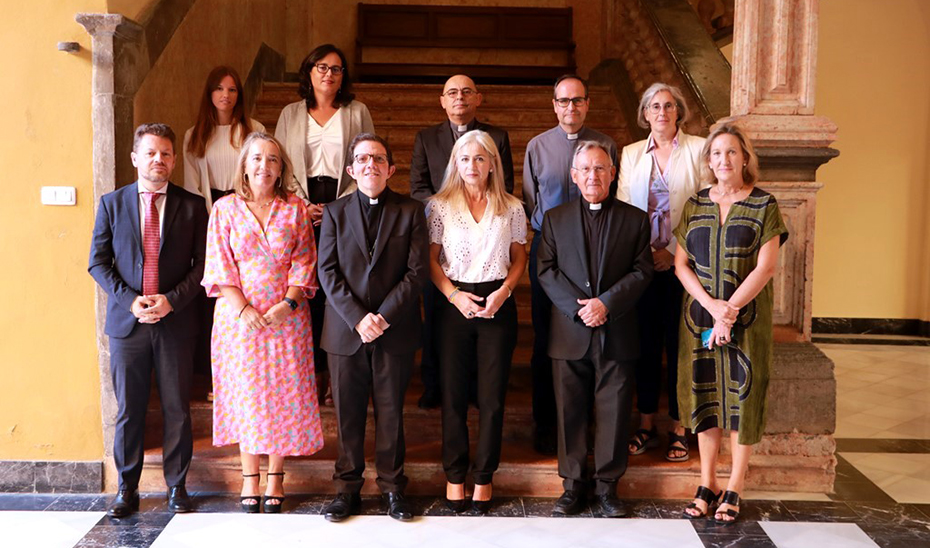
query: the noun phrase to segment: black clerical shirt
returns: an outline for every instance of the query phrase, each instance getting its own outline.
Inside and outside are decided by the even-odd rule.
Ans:
[[[597,291],[599,279],[598,278],[600,266],[606,252],[604,245],[606,230],[606,223],[608,216],[605,212],[610,208],[611,200],[607,199],[600,203],[600,209],[592,209],[590,204],[583,197],[580,201],[583,212],[582,216],[591,287],[593,292]]]
[[[383,208],[381,202],[382,196],[374,199],[370,198],[360,190],[357,190],[363,223],[366,229],[366,238],[369,255],[372,255],[375,247],[377,237]]]

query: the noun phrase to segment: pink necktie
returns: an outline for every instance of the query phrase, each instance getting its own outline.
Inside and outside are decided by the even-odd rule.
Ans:
[[[159,282],[158,265],[160,242],[159,214],[156,203],[160,193],[150,192],[144,192],[143,196],[146,203],[145,226],[143,233],[143,249],[144,253],[143,268],[143,295],[154,295],[159,293]]]

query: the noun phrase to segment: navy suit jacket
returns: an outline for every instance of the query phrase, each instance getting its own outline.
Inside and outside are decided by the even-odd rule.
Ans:
[[[410,196],[424,203],[441,188],[455,140],[449,121],[445,120],[441,123],[419,131],[416,135],[410,170]],[[514,193],[514,179],[513,162],[508,133],[504,130],[492,125],[479,122],[475,119],[468,126],[470,130],[480,130],[488,133],[497,147],[502,164],[505,186],[508,193]]]
[[[88,271],[108,295],[105,333],[111,337],[122,338],[128,337],[138,323],[131,311],[132,302],[141,294],[143,275],[143,244],[140,226],[138,181],[101,197],[93,232]],[[195,333],[199,322],[199,311],[188,305],[202,290],[200,283],[203,277],[208,216],[203,198],[169,183],[165,205],[159,259],[159,293],[165,295],[174,310],[158,322],[174,333]]]
[[[370,312],[382,315],[391,326],[376,340],[388,354],[411,354],[420,346],[421,334],[420,296],[423,284],[429,281],[428,231],[423,205],[415,200],[385,189],[381,196],[383,211],[373,253],[369,256],[365,230],[357,191],[328,204],[324,209],[318,256],[318,279],[327,296],[325,315],[321,338],[321,347],[328,352],[341,355],[353,355],[363,344],[354,327]]]

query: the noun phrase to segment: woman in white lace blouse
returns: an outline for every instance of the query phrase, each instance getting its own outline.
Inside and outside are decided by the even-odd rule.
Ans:
[[[490,507],[492,477],[499,464],[505,396],[517,332],[517,312],[512,293],[526,266],[526,218],[520,201],[505,191],[500,153],[487,133],[476,129],[460,137],[453,148],[441,190],[430,200],[427,213],[429,222],[431,279],[447,299],[437,302],[435,335],[440,357],[439,361],[442,392],[442,444],[443,466],[448,480],[446,496],[449,507],[458,513],[467,509],[464,485],[469,466],[467,411],[471,372],[477,368],[477,394],[479,409],[478,443],[472,466],[475,487],[472,504],[479,513],[486,513]]]

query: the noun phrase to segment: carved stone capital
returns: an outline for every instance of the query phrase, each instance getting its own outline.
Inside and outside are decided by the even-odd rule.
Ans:
[[[95,39],[109,37],[117,35],[128,40],[133,40],[139,38],[143,32],[143,28],[136,22],[120,14],[111,14],[79,13],[75,15],[75,20],[84,27],[87,32]]]

